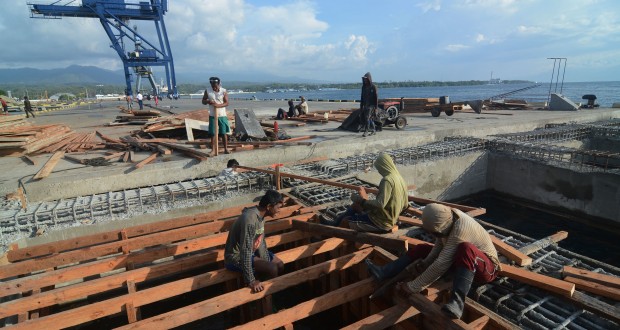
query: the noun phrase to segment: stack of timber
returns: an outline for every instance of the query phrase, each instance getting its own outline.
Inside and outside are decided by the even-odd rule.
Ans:
[[[161,117],[161,112],[156,110],[128,110],[123,107],[119,107],[123,113],[123,114],[117,116],[114,123],[110,123],[111,126],[121,124],[128,124],[143,125],[150,122],[154,121]]]
[[[14,127],[21,126],[29,124],[28,123],[22,115],[0,115],[0,128],[9,127]]]
[[[33,153],[64,140],[73,134],[69,127],[62,125],[29,125],[31,126],[10,127],[0,128],[0,155],[7,156],[20,156]]]
[[[169,116],[162,117],[155,121],[147,123],[143,126],[142,131],[147,133],[179,129],[185,130],[185,119],[187,118],[201,121],[209,123],[209,109],[202,109],[204,110],[199,110],[187,112],[180,114]],[[229,123],[231,123],[231,128],[234,127],[232,123],[234,123],[234,116],[229,113],[228,116]]]

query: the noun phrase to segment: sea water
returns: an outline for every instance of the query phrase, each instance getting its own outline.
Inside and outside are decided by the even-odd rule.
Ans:
[[[582,97],[587,94],[593,94],[597,96],[596,102],[602,107],[611,107],[613,103],[620,102],[620,81],[616,82],[573,82],[561,84],[539,83],[537,87],[510,95],[505,99],[517,99],[532,102],[544,102],[548,100],[550,92],[563,94],[575,103],[588,103]],[[535,85],[534,81],[529,83],[501,84],[462,86],[418,87],[390,88],[379,88],[379,98],[398,98],[402,97],[413,98],[437,98],[441,96],[448,96],[452,102],[482,99],[489,99],[498,95]],[[272,99],[298,99],[301,95],[310,100],[360,100],[360,89],[330,89],[326,90],[287,91],[270,93],[262,92],[252,93],[230,94],[229,98],[248,99],[255,97],[259,100]]]

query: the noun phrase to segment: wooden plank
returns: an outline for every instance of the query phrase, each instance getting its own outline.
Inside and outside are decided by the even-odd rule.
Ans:
[[[501,264],[500,276],[505,276],[526,284],[567,297],[571,297],[575,289],[575,285],[571,283],[551,277],[536,273],[520,268],[505,264]]]
[[[564,280],[571,283],[574,283],[577,289],[592,293],[601,296],[613,299],[620,302],[620,288],[616,288],[612,287],[599,283],[571,276],[565,276]]]
[[[130,282],[135,284],[189,271],[196,268],[222,261],[224,257],[224,249],[217,249],[177,260],[124,272],[89,281],[55,289],[41,294],[7,302],[0,309],[0,317],[7,317],[18,313],[23,310],[51,306],[71,301],[92,295],[120,288]],[[283,261],[287,262],[301,256],[306,256],[336,248],[341,244],[342,240],[332,240],[321,247],[316,244],[306,251],[302,248],[294,249],[277,254]],[[266,238],[269,247],[289,243],[306,237],[300,232],[291,232]],[[214,247],[224,245],[226,238],[226,233],[222,233],[217,241],[206,247]],[[130,291],[134,291],[127,285]]]
[[[18,275],[25,274],[38,270],[54,267],[87,260],[98,257],[121,252],[122,246],[126,245],[128,250],[135,250],[151,246],[207,235],[216,231],[220,231],[225,225],[227,229],[234,220],[231,220],[225,223],[208,223],[190,227],[176,229],[151,235],[135,237],[122,241],[117,241],[99,245],[80,250],[75,250],[49,256],[43,258],[26,260],[21,262],[4,266],[0,268],[0,279]],[[295,215],[292,219],[310,219],[314,214]]]
[[[406,252],[408,247],[406,241],[399,238],[394,238],[371,233],[359,232],[351,229],[341,228],[306,222],[304,222],[293,220],[293,228],[298,230],[307,231],[330,237],[337,237],[352,241],[379,246],[386,249],[399,251],[401,253]]]
[[[515,248],[504,242],[500,239],[493,235],[489,235],[497,251],[518,265],[523,267],[532,264],[532,259]]]
[[[258,329],[262,328],[273,329],[278,328],[292,322],[297,321],[318,313],[354,300],[358,299],[367,295],[373,291],[376,285],[373,279],[368,278],[333,291],[290,308],[281,311],[275,314],[264,317],[233,328],[231,329]]]
[[[525,246],[520,248],[519,251],[526,255],[529,255],[539,250],[548,246],[556,243],[568,237],[568,232],[564,231],[559,232]]]
[[[158,155],[160,153],[156,152],[154,153],[153,153],[145,159],[134,165],[135,169],[139,169],[143,167],[154,160]]]
[[[89,276],[124,268],[129,268],[129,263],[139,264],[167,257],[182,255],[188,253],[198,252],[224,244],[226,237],[226,233],[219,234],[208,236],[164,246],[144,250],[127,255],[120,255],[116,257],[96,261],[59,269],[46,275],[39,274],[34,276],[25,277],[3,282],[0,282],[0,296],[5,296],[31,290],[33,289],[83,278]],[[270,236],[266,238],[267,246],[273,246],[300,239],[295,231],[293,234],[280,236]],[[275,222],[273,225],[268,223],[265,227],[266,233],[270,233],[287,229],[292,226],[288,219],[279,224]]]
[[[491,318],[487,315],[483,315],[481,316],[475,320],[467,324],[468,325],[470,329],[479,330],[481,330],[485,328],[489,322]]]
[[[86,164],[88,162],[86,161],[88,160],[79,158],[69,155],[64,155],[64,158],[74,162],[82,164]]]
[[[404,320],[408,319],[420,313],[417,309],[411,306],[403,305],[399,304],[391,307],[380,312],[369,316],[359,321],[342,328],[340,329],[347,330],[361,329],[368,330],[379,330],[387,328],[399,323]]]
[[[265,290],[259,293],[252,293],[250,289],[246,287],[169,312],[122,327],[120,329],[133,329],[138,328],[153,329],[172,328],[254,301],[261,299],[265,296],[281,291],[309,280],[315,279],[326,273],[351,267],[359,263],[370,253],[371,249],[367,249],[304,269],[281,276],[263,283]],[[221,268],[218,270],[168,283],[134,293],[83,306],[35,320],[26,321],[14,329],[24,329],[66,328],[122,312],[125,302],[133,301],[134,307],[138,307],[214,284],[226,282],[241,275]],[[288,263],[302,255],[311,256],[304,247],[296,248],[297,254],[292,255],[293,259],[282,260]],[[334,239],[331,243],[337,243],[342,240]],[[325,250],[319,247],[317,253]]]
[[[602,285],[614,288],[620,289],[620,277],[619,277],[597,273],[590,271],[573,267],[568,266],[564,266],[562,272],[564,276],[570,276],[574,278],[580,278],[589,281],[598,283]]]
[[[52,172],[54,168],[62,157],[64,156],[65,152],[63,151],[58,151],[51,156],[41,169],[37,172],[33,178],[33,179],[38,180],[46,177]]]
[[[114,230],[55,242],[25,247],[9,251],[8,256],[10,262],[14,262],[18,261],[76,249],[89,246],[117,241],[124,230],[129,238],[205,223],[237,217],[245,207],[255,206],[255,202],[235,207],[193,215],[181,217]],[[312,213],[320,208],[306,208],[299,205],[293,205],[287,207],[281,208],[279,213],[275,217],[266,218],[266,221],[270,221],[288,218],[297,215]]]
[[[419,294],[412,294],[407,297],[407,302],[419,310],[423,315],[423,323],[426,329],[468,329],[467,324],[458,319],[450,319],[446,314],[442,312],[439,306],[425,297]]]

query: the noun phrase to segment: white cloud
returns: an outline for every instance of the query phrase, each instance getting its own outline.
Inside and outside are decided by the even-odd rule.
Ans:
[[[466,49],[470,48],[471,47],[466,45],[460,44],[449,44],[451,45],[447,45],[444,49],[450,52],[459,52]]]
[[[475,37],[476,42],[480,43],[481,42],[485,41],[486,39],[486,37],[482,34],[477,34],[476,39]]]
[[[430,1],[419,3],[416,6],[420,7],[424,13],[428,12],[429,11],[440,11],[441,9],[441,0],[433,0],[431,1]]]

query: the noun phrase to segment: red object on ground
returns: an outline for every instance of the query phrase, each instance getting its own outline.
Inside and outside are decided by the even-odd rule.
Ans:
[[[278,139],[278,133],[279,129],[278,122],[276,121],[274,121],[274,131],[276,138],[277,141]]]

